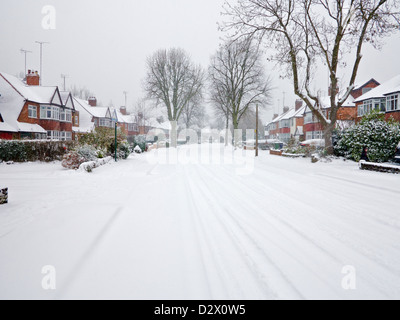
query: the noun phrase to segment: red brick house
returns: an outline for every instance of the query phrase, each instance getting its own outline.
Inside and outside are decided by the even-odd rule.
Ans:
[[[29,71],[26,80],[26,84],[17,78],[4,73],[0,73],[0,139],[43,139],[72,140],[72,119],[75,114],[75,110],[72,96],[68,93],[60,93],[58,87],[47,87],[39,86],[39,77],[38,73]]]
[[[337,116],[337,128],[342,129],[342,130],[355,124],[357,117],[357,108],[355,102],[355,100],[364,94],[379,86],[379,82],[374,79],[372,79],[362,85],[356,86],[352,91],[349,97],[338,111]],[[312,113],[310,109],[306,108],[304,115],[304,124],[303,129],[306,140],[317,139],[323,139],[324,137],[322,124],[318,120]],[[322,114],[328,119],[330,115],[330,95],[321,98]]]
[[[390,80],[358,97],[355,102],[357,109],[357,122],[366,114],[373,110],[377,110],[385,113],[386,120],[391,117],[400,122],[400,74]]]

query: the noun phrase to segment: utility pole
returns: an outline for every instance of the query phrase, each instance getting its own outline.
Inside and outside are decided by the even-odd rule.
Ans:
[[[61,74],[61,78],[63,78],[63,86],[65,92],[66,90],[66,78],[70,77],[67,75]]]
[[[258,157],[259,155],[259,140],[258,136],[259,130],[259,107],[257,103],[256,108],[256,146],[255,151],[256,149],[256,155],[254,156]]]
[[[32,51],[24,50],[26,49],[22,49],[20,50],[25,56],[25,67],[24,72],[26,77],[27,71],[27,55],[28,53],[32,53]]]
[[[43,45],[46,44],[51,44],[48,42],[44,42],[36,41],[36,43],[40,45],[40,86],[42,86],[43,74]]]

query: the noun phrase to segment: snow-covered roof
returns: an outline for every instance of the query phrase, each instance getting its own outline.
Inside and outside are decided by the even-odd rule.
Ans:
[[[0,73],[0,77],[2,77],[8,84],[10,86],[26,100],[27,100],[41,104],[51,104],[51,103],[62,106],[61,98],[59,94],[58,87],[56,86],[51,87],[37,86],[29,86],[22,82],[21,80],[14,76],[9,75],[5,73]]]
[[[304,106],[299,109],[299,110],[295,112],[294,117],[298,118],[302,118],[306,109],[306,106]]]
[[[18,122],[17,123],[19,130],[17,131],[21,132],[38,133],[46,133],[48,132],[39,125],[37,124],[24,123]]]
[[[117,109],[113,109],[112,113],[119,123],[125,123],[129,124],[136,123],[135,118],[133,115],[124,115]]]
[[[362,102],[366,100],[377,98],[383,98],[387,95],[394,93],[400,92],[400,75],[397,76],[375,88],[371,90],[354,101],[357,103],[358,102]]]
[[[0,130],[4,131],[13,132],[18,132],[19,128],[17,124],[17,121],[25,101],[24,97],[13,88],[1,72],[0,75],[0,112],[2,116],[4,122],[0,124]]]
[[[171,125],[169,121],[166,121],[162,123],[159,123],[155,118],[151,118],[147,120],[146,121],[145,123],[146,127],[151,127],[155,129],[159,129],[168,131],[171,130]]]
[[[94,128],[94,123],[92,122],[93,116],[87,109],[92,108],[88,105],[86,101],[76,98],[74,98],[74,100],[75,110],[79,111],[79,127],[73,127],[73,131],[76,132],[84,133],[91,132]]]

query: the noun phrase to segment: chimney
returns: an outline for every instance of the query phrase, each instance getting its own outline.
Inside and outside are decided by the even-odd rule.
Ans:
[[[120,111],[122,115],[127,115],[127,111],[126,107],[122,106],[121,108],[120,106]]]
[[[289,107],[284,107],[283,112],[283,113],[287,113],[289,111]]]
[[[277,117],[278,119],[279,114],[274,114],[273,117],[272,121],[273,119],[274,121]]]
[[[296,99],[295,106],[295,111],[297,111],[301,109],[303,105],[303,100],[299,99],[297,101]]]
[[[39,86],[40,84],[40,77],[37,71],[28,70],[28,74],[26,76],[26,82],[28,86]]]
[[[97,105],[97,99],[94,97],[90,97],[88,101],[88,104],[93,107],[96,107]]]

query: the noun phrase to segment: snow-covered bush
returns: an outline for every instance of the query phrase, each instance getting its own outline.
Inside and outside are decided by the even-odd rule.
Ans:
[[[90,145],[85,145],[77,147],[76,152],[87,161],[93,161],[97,159],[98,157],[98,152],[95,147],[94,147]]]
[[[127,141],[121,142],[123,143],[118,144],[118,154],[119,158],[126,159],[128,158],[131,153],[131,148],[128,142]]]
[[[392,158],[396,152],[396,148],[400,140],[400,127],[399,123],[393,120],[385,121],[383,114],[373,111],[373,112],[364,117],[359,124],[338,134],[338,142],[335,148],[335,152],[338,156],[342,156],[356,161],[360,160],[363,148],[368,146],[368,156],[370,161],[380,163],[385,162]]]
[[[135,149],[134,147],[134,152],[138,154],[141,154],[143,152],[139,145],[136,145]]]
[[[77,151],[73,151],[68,154],[64,155],[63,159],[62,164],[63,167],[68,169],[75,170],[79,168],[81,164],[85,162],[86,161],[84,157],[82,157]]]

